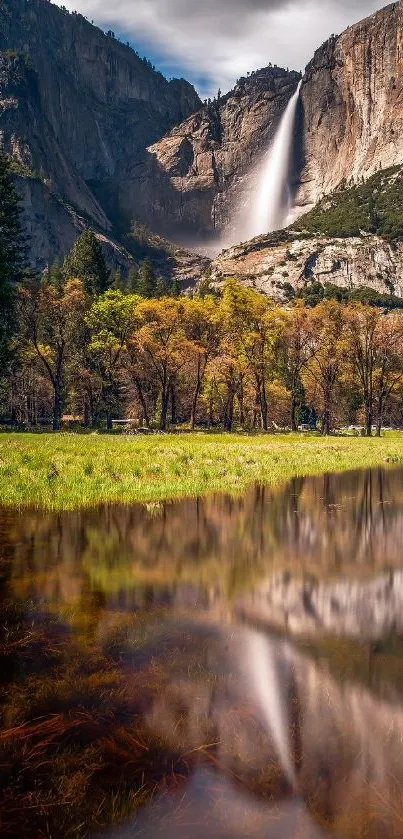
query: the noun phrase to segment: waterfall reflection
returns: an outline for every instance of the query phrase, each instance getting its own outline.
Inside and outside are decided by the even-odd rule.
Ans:
[[[315,839],[330,832],[342,836],[370,839],[403,837],[403,826],[400,815],[403,778],[403,711],[400,704],[375,699],[368,690],[354,683],[339,683],[309,657],[298,652],[288,643],[263,635],[240,629],[229,630],[192,626],[180,627],[183,639],[181,664],[164,663],[168,675],[163,693],[155,699],[146,716],[147,727],[169,751],[180,753],[190,768],[189,778],[180,782],[178,788],[165,791],[132,822],[107,836],[186,837],[242,838]],[[250,656],[258,651],[256,662],[263,676],[273,674],[262,691],[251,678]]]

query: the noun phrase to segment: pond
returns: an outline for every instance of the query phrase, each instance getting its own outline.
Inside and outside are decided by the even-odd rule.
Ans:
[[[373,839],[403,836],[403,469],[380,469],[298,479],[278,488],[252,487],[240,498],[217,496],[142,506],[116,506],[62,513],[0,509],[0,590],[3,614],[0,641],[0,835],[15,837],[92,837],[164,839],[312,839],[330,836]]]

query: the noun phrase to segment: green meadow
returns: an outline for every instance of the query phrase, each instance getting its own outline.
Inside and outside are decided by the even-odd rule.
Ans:
[[[149,437],[59,434],[3,433],[0,437],[0,505],[32,505],[53,510],[72,509],[106,503],[154,502],[178,497],[193,496],[216,491],[238,494],[254,481],[273,485],[297,476],[368,467],[399,461],[403,458],[403,434],[391,433],[380,439],[345,437],[321,438],[315,435],[259,435],[255,436],[200,433],[185,435],[153,435]]]

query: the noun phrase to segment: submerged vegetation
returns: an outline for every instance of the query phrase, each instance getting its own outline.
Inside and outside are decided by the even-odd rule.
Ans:
[[[9,434],[0,435],[0,503],[6,505],[34,505],[52,509],[71,509],[106,502],[151,502],[182,496],[193,496],[213,491],[224,491],[237,494],[254,482],[263,482],[273,485],[295,476],[373,466],[389,461],[398,462],[403,458],[403,436],[395,434],[368,443],[365,439],[345,437],[322,439],[315,435],[265,436],[218,435],[201,433],[196,435],[178,435],[139,437],[93,435]]]
[[[175,786],[189,772],[191,757],[185,762],[180,755],[152,734],[145,720],[146,712],[160,692],[166,678],[163,667],[154,667],[150,650],[138,668],[125,673],[113,648],[113,632],[99,643],[95,638],[76,640],[59,619],[43,615],[34,607],[9,601],[2,605],[2,626],[0,630],[0,785],[1,835],[23,839],[35,836],[80,838],[103,826],[122,821],[130,816],[155,793]],[[133,658],[135,653],[128,642],[126,654]],[[137,617],[133,616],[131,623],[136,628]],[[108,652],[108,639],[113,651]]]

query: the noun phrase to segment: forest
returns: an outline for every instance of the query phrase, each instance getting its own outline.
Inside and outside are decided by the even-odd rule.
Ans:
[[[84,230],[61,266],[53,266],[39,275],[25,267],[26,242],[21,230],[18,201],[7,157],[3,155],[0,162],[0,289],[1,303],[0,336],[0,416],[4,426],[30,428],[111,429],[126,420],[131,428],[168,430],[173,429],[259,430],[296,429],[303,423],[327,435],[342,426],[361,426],[365,435],[380,434],[383,425],[402,425],[403,373],[403,312],[343,299],[310,300],[309,295],[295,297],[286,305],[278,305],[265,296],[229,277],[219,289],[203,277],[191,293],[181,294],[177,286],[155,276],[151,263],[146,260],[127,278],[109,273],[99,242],[91,230]]]

